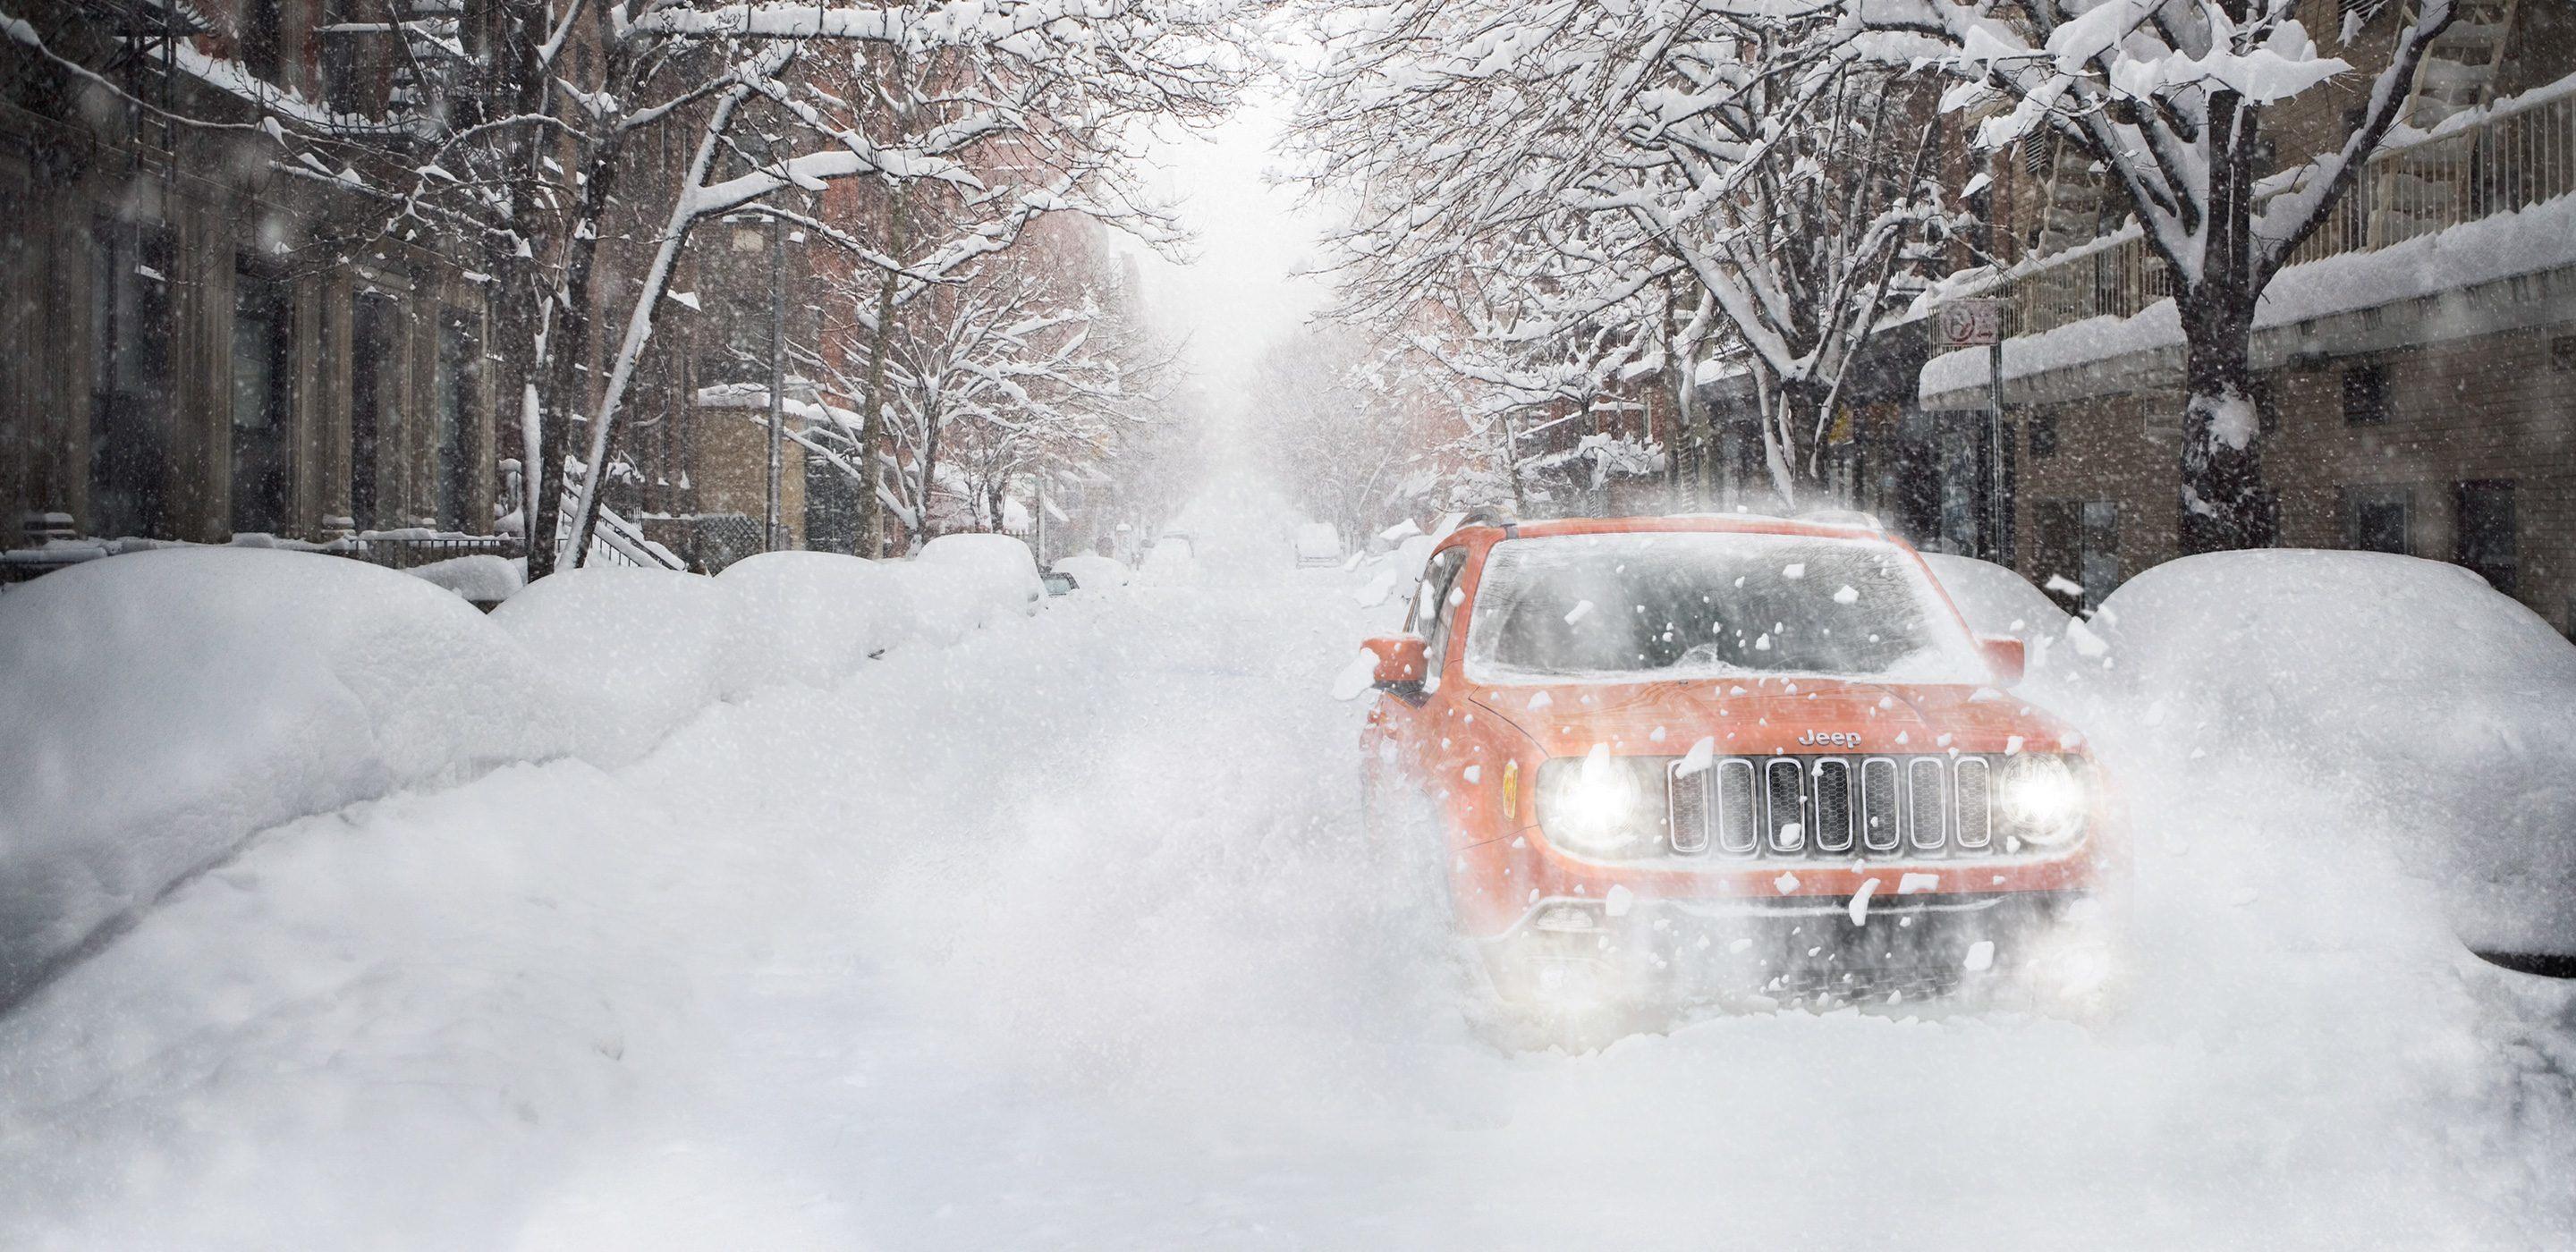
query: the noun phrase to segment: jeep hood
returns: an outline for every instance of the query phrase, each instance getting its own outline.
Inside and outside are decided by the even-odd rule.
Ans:
[[[1975,685],[1879,683],[1811,676],[1691,680],[1686,682],[1473,686],[1466,697],[1485,713],[1513,725],[1550,755],[1582,755],[1603,742],[1619,754],[1682,755],[1701,737],[1713,738],[1719,755],[1840,752],[1898,754],[1946,751],[2002,752],[2028,745],[2035,750],[2072,750],[2081,740],[2071,727],[2008,691]],[[1832,743],[1800,742],[1809,735],[1856,737]]]

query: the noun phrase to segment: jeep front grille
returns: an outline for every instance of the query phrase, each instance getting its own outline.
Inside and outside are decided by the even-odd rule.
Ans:
[[[1677,759],[1668,771],[1669,852],[1680,857],[1749,860],[1830,860],[1851,857],[1982,855],[1997,850],[1993,787],[1997,758],[1975,754],[1900,756],[1811,756],[1725,757],[1685,775]]]

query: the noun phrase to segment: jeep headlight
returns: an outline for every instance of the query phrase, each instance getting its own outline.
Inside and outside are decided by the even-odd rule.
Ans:
[[[2005,833],[2035,847],[2052,848],[2069,843],[2080,834],[2091,805],[2090,789],[2082,765],[2061,756],[2025,753],[2006,757],[2000,764],[1996,800]]]
[[[1555,758],[1542,763],[1538,772],[1536,815],[1548,840],[1578,853],[1596,856],[1646,855],[1664,840],[1666,803],[1662,783],[1664,758],[1611,756],[1606,745],[1597,745],[1582,758]]]

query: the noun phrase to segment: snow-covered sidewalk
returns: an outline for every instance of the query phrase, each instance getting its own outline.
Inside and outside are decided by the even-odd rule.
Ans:
[[[1995,1246],[2554,1248],[2575,1228],[2575,1018],[2564,990],[2440,956],[2436,917],[2376,910],[2368,874],[2305,878],[2249,833],[2316,818],[2294,798],[2220,775],[2144,790],[2124,1008],[2105,1023],[1887,1012],[1721,1018],[1576,1057],[1498,1053],[1466,1025],[1438,910],[1436,866],[1356,830],[1356,705],[1325,694],[1363,623],[1337,574],[1282,575],[1269,584],[1074,597],[941,650],[896,655],[829,690],[778,686],[712,708],[630,765],[530,764],[272,829],[0,1022],[0,1245],[94,1247],[1417,1248]]]

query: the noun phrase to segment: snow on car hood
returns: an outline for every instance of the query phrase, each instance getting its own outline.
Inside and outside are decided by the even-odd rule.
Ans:
[[[1854,732],[1861,736],[1857,751],[1890,753],[2074,748],[2082,737],[2057,718],[2006,691],[1980,686],[1896,684],[1807,676],[1739,680],[1725,679],[1547,688],[1477,686],[1467,693],[1472,702],[1520,730],[1550,755],[1580,755],[1601,742],[1622,753],[1680,755],[1702,736],[1713,736],[1720,754],[1833,751],[1798,739],[1809,732]]]

